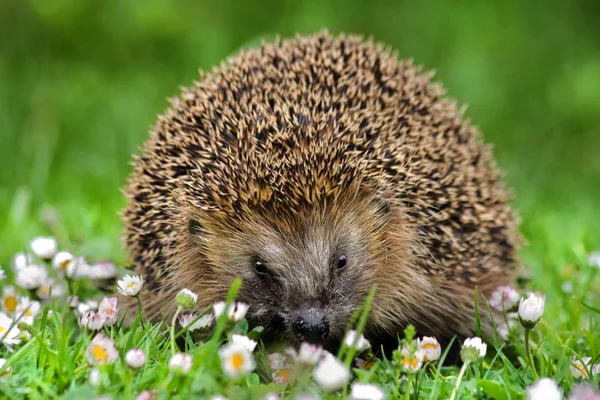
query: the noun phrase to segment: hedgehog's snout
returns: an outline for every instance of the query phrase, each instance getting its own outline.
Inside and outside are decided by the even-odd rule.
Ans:
[[[311,307],[311,308],[300,310],[297,314],[292,326],[293,331],[299,340],[305,342],[322,345],[329,338],[329,322],[327,317],[323,311],[317,308]]]

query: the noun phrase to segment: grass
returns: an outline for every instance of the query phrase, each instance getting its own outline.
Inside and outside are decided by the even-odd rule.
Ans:
[[[495,155],[516,195],[513,204],[522,216],[521,230],[528,243],[520,254],[530,274],[523,290],[537,290],[547,296],[546,312],[531,336],[537,375],[553,377],[568,394],[576,382],[569,369],[571,356],[590,356],[600,363],[600,284],[597,271],[586,264],[587,255],[600,247],[600,161],[600,89],[597,73],[600,64],[598,2],[549,0],[543,3],[508,0],[501,2],[460,1],[361,2],[352,0],[279,2],[170,2],[166,0],[148,0],[142,8],[134,1],[83,2],[78,0],[42,1],[7,1],[0,3],[0,161],[0,262],[8,273],[11,255],[27,249],[31,237],[54,234],[63,248],[94,261],[113,260],[120,266],[128,263],[121,246],[118,213],[125,203],[119,192],[130,170],[128,162],[146,137],[149,126],[167,105],[165,98],[177,94],[177,86],[192,84],[198,67],[206,69],[260,37],[311,32],[327,27],[333,32],[360,32],[385,42],[437,74],[452,96],[470,105],[467,114],[495,147]],[[185,340],[195,365],[189,376],[176,376],[169,372],[170,345],[167,325],[145,325],[146,329],[112,328],[104,332],[114,337],[121,355],[133,344],[147,351],[149,361],[142,371],[131,371],[121,360],[102,369],[110,383],[100,390],[90,388],[84,351],[92,336],[80,330],[73,312],[60,301],[46,305],[32,328],[33,339],[12,353],[0,349],[2,357],[9,358],[11,370],[0,387],[0,393],[7,398],[93,397],[106,392],[117,398],[134,396],[144,389],[159,389],[160,396],[221,393],[233,398],[254,397],[280,387],[269,385],[264,353],[257,351],[258,372],[236,381],[224,378],[215,350],[222,338],[196,343]],[[488,343],[488,357],[466,369],[458,398],[507,398],[521,398],[533,377],[524,349],[523,332],[504,345]],[[411,376],[415,398],[449,398],[460,368],[426,368]],[[355,370],[359,381],[380,383],[390,395],[406,396],[406,380],[396,385],[396,377],[404,376],[393,359],[381,361],[376,370]],[[77,292],[84,298],[104,295],[83,282]],[[308,372],[296,387],[300,390],[317,390]]]

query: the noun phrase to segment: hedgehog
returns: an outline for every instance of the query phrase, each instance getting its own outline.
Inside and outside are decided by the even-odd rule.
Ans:
[[[445,96],[445,90],[411,61],[400,60],[388,47],[360,36],[319,34],[276,41],[241,51],[208,74],[204,72],[192,88],[185,88],[155,125],[134,164],[134,170],[124,190],[128,203],[123,212],[125,243],[135,269],[146,281],[141,295],[148,316],[155,319],[174,315],[176,293],[186,287],[198,294],[198,310],[225,299],[233,280],[242,279],[237,299],[250,305],[247,316],[250,326],[262,326],[265,342],[314,343],[331,349],[339,345],[353,313],[363,305],[372,286],[376,288],[364,331],[372,343],[393,343],[410,323],[422,335],[435,336],[440,340],[473,336],[477,320],[484,333],[491,333],[492,318],[483,301],[495,288],[512,282],[520,241],[517,216],[509,203],[511,197],[490,151],[478,132],[463,116],[465,111]]]

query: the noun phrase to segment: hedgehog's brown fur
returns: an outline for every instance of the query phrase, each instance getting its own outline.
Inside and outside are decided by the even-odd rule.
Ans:
[[[515,215],[507,203],[508,196],[488,148],[481,143],[477,130],[464,121],[454,102],[443,98],[443,89],[409,62],[399,61],[388,49],[357,37],[333,37],[323,33],[313,37],[301,37],[242,51],[187,90],[159,120],[135,165],[135,170],[125,191],[130,203],[123,213],[127,247],[139,273],[146,278],[142,301],[151,317],[174,312],[174,294],[185,286],[199,293],[199,308],[224,299],[229,285],[237,275],[244,279],[240,297],[251,304],[249,319],[277,332],[276,323],[285,322],[280,334],[288,335],[286,312],[308,299],[335,315],[331,334],[339,337],[351,312],[360,305],[373,282],[378,287],[366,331],[372,337],[395,336],[410,322],[422,333],[444,337],[472,335],[474,331],[474,288],[487,297],[495,287],[509,283],[519,242]],[[256,278],[246,258],[265,250],[278,277],[277,288]],[[340,245],[349,255],[348,268],[337,277],[322,266],[335,250]],[[481,312],[483,327],[489,326],[488,312]]]

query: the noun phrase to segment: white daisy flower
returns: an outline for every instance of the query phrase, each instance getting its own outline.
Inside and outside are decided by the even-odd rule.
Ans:
[[[80,327],[85,328],[96,331],[100,330],[104,326],[105,318],[101,317],[99,314],[92,310],[88,310],[82,314],[78,321]]]
[[[30,326],[34,324],[33,323],[35,316],[39,313],[40,309],[40,303],[37,301],[31,301],[27,296],[21,298],[19,303],[16,308],[15,314],[16,318],[19,322],[23,322]]]
[[[273,392],[268,392],[263,398],[263,400],[280,400],[280,396],[277,393]]]
[[[256,341],[250,339],[246,336],[245,335],[233,334],[232,337],[232,342],[235,343],[243,345],[249,352],[253,352],[257,345]]]
[[[91,266],[89,265],[84,257],[80,256],[81,257],[74,257],[67,262],[64,273],[68,278],[73,279],[81,279],[90,277],[90,272]]]
[[[13,345],[19,344],[22,341],[18,338],[20,331],[14,322],[15,321],[3,313],[0,313],[0,342],[4,343],[9,349]]]
[[[33,289],[37,288],[43,284],[48,280],[48,272],[44,266],[40,265],[32,264],[18,270],[15,282],[17,286],[26,289]]]
[[[188,289],[182,289],[176,296],[176,301],[179,306],[185,309],[193,308],[196,304],[198,296],[197,294]]]
[[[9,367],[0,372],[0,380],[4,377],[10,373],[10,367]],[[7,360],[3,358],[0,358],[0,370],[2,370],[6,364],[7,362]]]
[[[563,400],[563,394],[555,381],[549,378],[543,378],[527,388],[527,400]]]
[[[41,299],[45,300],[49,298],[55,298],[63,296],[66,292],[65,286],[63,282],[57,282],[54,278],[49,278],[46,282],[39,286],[36,292],[37,296]]]
[[[16,254],[15,254],[11,260],[11,267],[12,267],[14,271],[19,271],[18,270],[27,266],[28,265],[32,264],[34,262],[33,258],[30,254],[26,254],[26,253],[21,252]]]
[[[423,361],[426,362],[431,361],[435,361],[439,359],[441,355],[441,347],[439,343],[435,337],[425,337],[417,340],[417,345],[419,349],[423,355]]]
[[[2,293],[2,308],[7,314],[11,315],[15,313],[18,302],[18,296],[15,290],[14,286],[4,286]]]
[[[114,345],[114,341],[100,333],[98,333],[92,340],[86,351],[86,357],[88,362],[92,365],[113,364],[119,357],[119,353]]]
[[[487,346],[478,336],[473,338],[469,338],[465,340],[461,349],[461,359],[465,362],[469,361],[473,362],[485,356],[487,350]]]
[[[78,305],[77,304],[77,309],[80,314],[82,314],[88,311],[94,311],[98,309],[99,304],[96,300],[89,299],[81,303],[80,301]]]
[[[1,266],[0,267],[0,281],[5,279],[6,277],[5,273]]]
[[[521,295],[513,288],[509,286],[499,286],[491,295],[489,301],[489,305],[493,308],[500,311],[504,310],[507,311],[512,310],[519,302]]]
[[[185,313],[187,314],[182,314],[179,318],[179,322],[181,327],[183,328],[187,327],[190,332],[197,330],[203,330],[209,328],[213,323],[215,317],[211,314],[206,314],[193,323],[192,322],[197,318],[197,314],[189,313]]]
[[[118,286],[118,292],[125,296],[134,297],[138,295],[143,285],[143,276],[135,276],[125,275],[122,279],[117,282]]]
[[[497,326],[498,335],[502,340],[506,341],[509,339],[509,335],[510,331],[512,331],[517,328],[518,314],[516,313],[510,313],[506,315],[508,324],[504,321],[499,322]]]
[[[144,366],[146,362],[146,355],[142,350],[138,349],[131,349],[126,353],[125,360],[129,367],[136,369],[140,368]]]
[[[571,360],[570,370],[574,378],[579,379],[590,379],[590,372],[594,373],[593,369],[594,367],[591,362],[593,358],[589,357],[581,357],[581,359],[574,357]]]
[[[324,350],[319,346],[305,342],[301,343],[298,353],[295,349],[291,348],[286,349],[286,353],[292,357],[294,361],[308,365],[314,365],[321,360],[325,354]]]
[[[530,293],[526,299],[522,298],[519,304],[518,314],[522,325],[527,329],[532,329],[537,323],[541,317],[544,311],[545,305],[545,299],[543,296],[539,296],[534,293]]]
[[[59,272],[65,274],[67,270],[69,263],[73,260],[74,256],[70,253],[65,251],[61,251],[56,254],[53,258],[52,263],[53,267]]]
[[[56,254],[58,247],[57,243],[55,238],[51,237],[35,237],[30,243],[30,247],[33,253],[38,257],[42,259],[49,260]]]
[[[412,351],[410,347],[405,345],[401,348],[400,353],[402,357],[400,362],[402,367],[405,371],[411,372],[415,372],[419,370],[423,363],[424,358],[424,354],[421,350]]]
[[[248,304],[241,302],[232,302],[225,312],[226,302],[221,301],[214,304],[213,307],[215,318],[218,319],[222,314],[226,312],[227,317],[229,321],[234,322],[238,322],[244,318],[249,308]]]
[[[97,388],[100,384],[101,377],[101,373],[99,369],[97,367],[93,367],[92,369],[91,367],[88,377],[88,381],[91,387]]]
[[[274,383],[281,385],[285,385],[290,381],[292,374],[292,366],[287,362],[287,358],[284,354],[280,353],[271,353],[268,357],[269,364],[272,370],[272,378]]]
[[[381,400],[385,399],[385,393],[382,388],[378,385],[366,383],[354,382],[351,387],[350,400]]]
[[[353,348],[357,351],[360,352],[365,350],[371,347],[369,341],[365,338],[363,334],[360,334],[357,339],[357,332],[353,330],[349,330],[344,338],[344,342],[349,348]]]
[[[590,385],[582,384],[576,384],[569,395],[568,400],[600,400],[600,390],[597,389]]]
[[[600,268],[600,251],[593,251],[595,252],[590,253],[587,260],[589,265],[593,267]]]
[[[192,366],[193,360],[192,356],[188,354],[182,353],[177,353],[170,359],[169,364],[169,369],[172,371],[187,374],[190,370]]]
[[[219,355],[221,359],[223,372],[231,378],[236,378],[254,370],[256,365],[251,352],[243,345],[239,343],[229,343],[219,348]]]
[[[118,316],[117,297],[104,297],[100,304],[98,309],[98,313],[104,320],[104,324],[110,326],[114,325],[118,321]]]
[[[330,392],[341,389],[350,379],[350,372],[344,364],[336,358],[332,356],[333,357],[326,357],[317,365],[313,371],[313,376],[316,383],[324,390]]]
[[[90,278],[98,280],[103,279],[108,279],[116,277],[117,272],[117,267],[113,262],[109,261],[104,261],[90,266],[89,270],[89,274]]]

